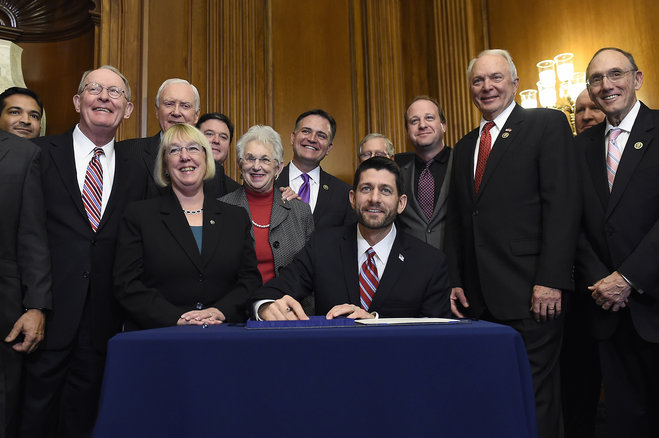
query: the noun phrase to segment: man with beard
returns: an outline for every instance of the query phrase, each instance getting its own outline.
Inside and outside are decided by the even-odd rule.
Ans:
[[[355,319],[386,317],[450,317],[447,263],[442,252],[396,229],[393,221],[405,209],[407,197],[401,190],[400,168],[390,158],[374,157],[360,164],[355,174],[353,186],[349,193],[350,203],[359,223],[315,233],[291,263],[281,271],[280,276],[270,281],[254,294],[254,309],[257,316],[264,320],[289,320],[308,319],[299,302],[314,291],[316,315],[325,315],[329,319],[342,316]]]

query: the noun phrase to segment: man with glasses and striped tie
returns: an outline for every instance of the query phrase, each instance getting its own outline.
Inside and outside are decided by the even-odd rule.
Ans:
[[[652,110],[636,99],[636,94],[643,82],[643,74],[638,68],[631,54],[617,48],[603,48],[596,52],[587,67],[587,88],[592,99],[606,115],[605,121],[585,131],[576,138],[583,191],[582,235],[578,246],[576,278],[583,280],[576,291],[591,295],[590,318],[591,333],[600,341],[599,348],[607,411],[607,426],[611,436],[659,437],[659,287],[659,147],[657,133],[659,126],[659,111]]]
[[[51,256],[53,306],[47,317],[45,340],[37,351],[30,356],[26,364],[26,378],[21,437],[64,436],[73,438],[90,436],[95,421],[104,367],[107,340],[121,329],[122,318],[112,290],[112,275],[117,229],[126,204],[145,197],[147,189],[147,172],[126,146],[115,142],[115,134],[122,120],[129,118],[133,108],[128,80],[113,66],[105,66],[84,73],[73,101],[75,109],[80,115],[79,123],[64,134],[39,138],[33,141],[41,148],[42,177],[47,215],[46,225]]]
[[[383,317],[450,317],[448,277],[446,258],[441,251],[398,230],[394,224],[395,218],[406,208],[407,196],[401,193],[402,184],[399,166],[388,158],[376,156],[361,163],[355,174],[353,187],[349,194],[350,203],[358,219],[358,223],[314,233],[309,241],[289,265],[282,269],[280,276],[271,280],[254,294],[254,310],[258,318],[265,320],[293,320],[308,319],[299,302],[313,292],[315,300],[315,315],[324,315],[329,319],[343,316],[356,319]]]

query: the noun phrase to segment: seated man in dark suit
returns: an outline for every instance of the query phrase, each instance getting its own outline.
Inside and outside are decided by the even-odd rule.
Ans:
[[[354,222],[354,216],[348,202],[349,185],[324,171],[320,166],[321,161],[328,155],[333,146],[333,139],[336,133],[336,123],[333,117],[321,109],[314,109],[303,113],[297,118],[294,131],[291,135],[291,143],[293,147],[293,160],[284,167],[276,183],[284,193],[283,198],[289,199],[297,194],[298,198],[309,204],[313,214],[315,230],[338,226]]]
[[[395,229],[394,220],[405,209],[407,198],[401,191],[400,169],[392,160],[382,157],[374,157],[360,164],[355,174],[353,188],[349,194],[350,203],[358,219],[358,225],[352,224],[315,233],[291,263],[281,271],[280,276],[270,281],[253,295],[255,313],[263,320],[292,320],[308,319],[299,302],[314,291],[315,303],[315,314],[324,314],[329,319],[342,316],[356,319],[381,317],[450,317],[448,277],[446,259],[442,252]]]

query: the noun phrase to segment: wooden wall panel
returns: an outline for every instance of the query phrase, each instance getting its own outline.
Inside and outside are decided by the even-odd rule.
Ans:
[[[93,67],[94,57],[94,34],[92,29],[90,32],[69,40],[54,42],[35,43],[19,42],[18,44],[23,50],[22,59],[24,79],[28,88],[32,89],[38,94],[44,105],[47,116],[47,135],[63,133],[79,121],[79,117],[74,108],[72,98],[76,93],[83,72]]]
[[[520,79],[520,90],[534,87],[538,79],[536,64],[540,60],[552,58],[559,53],[570,52],[576,54],[575,70],[584,71],[594,52],[601,47],[614,46],[630,51],[634,56],[640,69],[644,71],[646,80],[637,96],[651,107],[659,107],[659,59],[654,52],[659,44],[659,35],[651,30],[656,27],[656,20],[659,15],[659,3],[655,0],[632,0],[614,11],[595,0],[585,0],[577,2],[570,0],[558,0],[540,3],[531,8],[526,0],[487,0],[487,9],[490,41],[493,48],[504,48],[509,50],[515,61]]]
[[[296,117],[304,111],[315,108],[323,108],[335,118],[337,123],[337,132],[332,152],[323,160],[323,169],[347,181],[351,181],[356,160],[354,140],[352,75],[350,30],[351,4],[348,0],[316,0],[312,2],[301,2],[294,0],[272,0],[271,5],[271,20],[274,127],[283,137],[287,160],[291,158],[290,137]]]

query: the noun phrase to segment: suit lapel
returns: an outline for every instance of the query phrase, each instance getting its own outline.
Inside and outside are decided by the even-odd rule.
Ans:
[[[53,138],[47,145],[52,159],[57,169],[63,184],[71,197],[80,214],[87,220],[87,214],[83,205],[81,192],[77,180],[77,175],[75,165],[75,158],[73,148],[73,129],[64,134]]]
[[[463,160],[463,167],[466,166],[466,170],[465,168],[460,169],[459,174],[467,178],[467,183],[471,195],[472,203],[475,202],[476,197],[475,193],[474,172],[473,173],[474,165],[474,158],[476,143],[478,136],[478,129],[474,129],[465,136],[464,140],[460,141],[466,146],[466,152],[467,156]],[[455,165],[461,165],[458,161]],[[461,148],[465,148],[465,146],[461,146]],[[456,151],[454,151],[453,156]]]
[[[113,186],[109,187],[110,188],[104,186],[103,190],[111,190],[109,199],[100,222],[97,232],[101,230],[115,211],[119,202],[124,194],[128,192],[131,179],[129,178],[130,172],[129,154],[122,148],[116,148],[117,144],[115,141],[115,169],[113,181]]]
[[[331,204],[329,201],[333,194],[329,185],[327,175],[321,168],[320,171],[320,176],[317,201],[313,212],[314,222],[317,223]]]
[[[231,224],[223,223],[223,219],[221,205],[211,196],[205,195],[204,200],[204,206],[202,234],[202,249],[201,258],[203,267],[207,267],[210,262],[214,259],[214,255],[220,243],[221,237],[221,231],[224,229],[230,229]]]
[[[0,131],[0,162],[4,158],[9,151],[9,147],[8,149],[4,144],[5,141],[9,138],[7,134],[2,131]]]
[[[346,289],[348,293],[348,302],[356,305],[360,305],[359,280],[359,272],[357,266],[358,259],[357,256],[357,232],[355,224],[347,227],[342,239],[339,250],[343,267],[344,277]]]
[[[142,155],[143,159],[150,174],[150,178],[153,179],[154,175],[155,160],[156,158],[160,142],[160,138],[161,132],[158,132],[155,136],[147,138],[144,147]]]
[[[270,220],[270,232],[277,228],[288,216],[290,209],[291,208],[289,204],[286,204],[282,201],[281,196],[277,196],[277,193],[273,193],[273,202]]]
[[[605,211],[609,200],[609,193],[606,166],[604,146],[604,132],[606,124],[602,123],[589,129],[594,131],[588,133],[590,141],[586,148],[585,153],[586,160],[593,186]]]
[[[404,177],[404,181],[407,181],[407,188],[406,193],[409,193],[408,199],[408,203],[406,208],[412,208],[417,216],[425,220],[426,218],[425,214],[422,209],[418,201],[416,193],[417,191],[417,187],[415,187],[415,161],[416,157],[413,157],[412,160],[401,167],[401,173]]]
[[[191,260],[198,270],[201,270],[201,257],[191,229],[185,217],[181,212],[181,207],[175,195],[170,188],[170,192],[161,197],[161,217],[164,224],[169,231],[173,238],[180,246],[188,257]],[[202,251],[203,245],[204,240],[202,240]]]
[[[289,174],[289,164],[285,165],[287,166],[284,166],[281,172],[278,177],[275,181],[275,188],[284,187],[290,187]]]
[[[402,232],[398,230],[389,255],[384,273],[380,278],[378,286],[371,307],[376,308],[380,303],[385,302],[387,298],[391,293],[404,270],[405,264],[406,246]]]
[[[653,126],[651,112],[642,104],[627,142],[617,170],[607,210],[607,215],[611,213],[621,198],[636,169],[640,163],[647,149],[651,146]]]
[[[519,126],[524,121],[524,110],[517,103],[500,132],[492,148],[488,158],[485,170],[478,193],[476,197],[478,199],[486,189],[487,183],[501,161],[510,147],[514,142],[520,131]],[[472,162],[473,165],[473,157]]]

